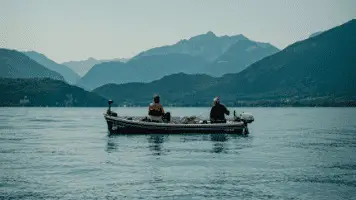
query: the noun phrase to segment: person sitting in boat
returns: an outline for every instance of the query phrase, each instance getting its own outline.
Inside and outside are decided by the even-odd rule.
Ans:
[[[210,119],[211,123],[226,123],[225,114],[228,115],[230,114],[230,112],[224,105],[220,103],[220,99],[219,97],[215,97],[214,100],[214,104],[212,108],[211,107],[210,115]]]
[[[162,122],[162,118],[165,113],[165,112],[162,105],[160,103],[160,97],[157,95],[155,95],[153,101],[149,106],[149,109],[148,114],[151,120],[154,121]]]

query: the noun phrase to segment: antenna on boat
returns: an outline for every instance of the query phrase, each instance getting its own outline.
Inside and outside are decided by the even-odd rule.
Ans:
[[[107,115],[117,117],[117,113],[116,113],[112,111],[111,110],[111,104],[113,104],[113,100],[108,100],[108,102],[109,106],[107,111]]]
[[[108,100],[109,108],[108,107],[108,112],[111,112],[111,105],[113,102],[113,100]]]

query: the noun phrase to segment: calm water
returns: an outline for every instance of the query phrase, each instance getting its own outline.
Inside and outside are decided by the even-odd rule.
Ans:
[[[250,127],[251,134],[247,137],[227,135],[223,136],[211,135],[177,135],[149,136],[145,135],[129,136],[108,136],[105,122],[102,115],[106,108],[0,108],[0,199],[156,199],[262,199],[356,199],[356,109],[342,108],[240,108],[236,110],[252,112],[256,120]],[[209,108],[168,109],[174,116],[191,115],[208,116]],[[122,115],[145,115],[147,108],[123,109],[114,108]]]

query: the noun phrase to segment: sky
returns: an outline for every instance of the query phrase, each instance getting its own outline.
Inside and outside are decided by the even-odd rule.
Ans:
[[[352,19],[356,19],[356,0],[94,0],[0,0],[0,48],[7,48],[22,51],[33,50],[44,54],[51,59],[59,63],[74,60],[84,60],[90,57],[98,59],[129,58],[145,50],[155,47],[173,44],[182,39],[188,39],[193,36],[212,31],[218,36],[243,34],[251,40],[270,43],[281,49],[293,43],[304,39],[314,32],[323,31],[340,25]]]

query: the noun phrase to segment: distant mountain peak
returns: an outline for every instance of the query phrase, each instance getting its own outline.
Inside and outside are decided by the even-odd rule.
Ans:
[[[166,45],[152,48],[148,50],[141,52],[132,59],[134,59],[138,57],[150,55],[159,55],[176,53],[181,54],[187,54],[193,56],[197,56],[202,58],[210,62],[214,61],[216,58],[220,56],[235,43],[240,40],[250,40],[241,34],[229,36],[225,35],[226,36],[218,36],[212,31],[207,31],[207,32],[187,38],[179,40],[177,43],[170,45]]]
[[[212,31],[208,31],[205,35],[209,36],[213,36],[216,37],[216,36]]]
[[[48,58],[48,57],[41,53],[33,50],[28,50],[30,51],[24,51],[21,53],[30,54],[42,56]]]
[[[219,38],[211,31],[208,31],[207,33],[194,36],[188,39],[188,41],[204,40],[211,40]]]
[[[96,61],[96,59],[92,57],[90,57],[89,56],[88,61]]]
[[[242,34],[239,34],[231,37],[236,38],[238,38],[240,40],[249,40],[246,36]],[[228,35],[228,37],[229,37],[229,36]]]

